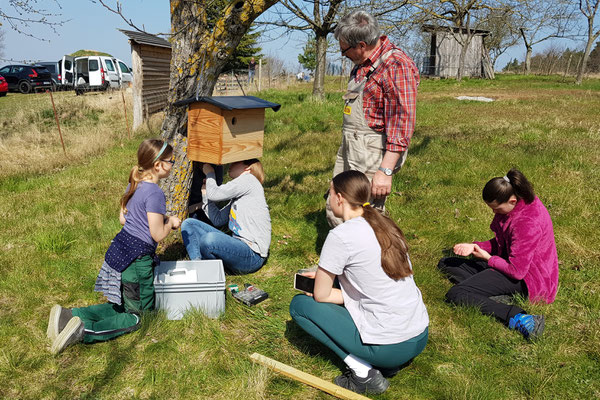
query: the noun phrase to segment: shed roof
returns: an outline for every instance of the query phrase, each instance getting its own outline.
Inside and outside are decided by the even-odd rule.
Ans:
[[[117,29],[124,34],[129,37],[129,39],[139,44],[142,44],[167,48],[171,48],[171,44],[166,40],[155,35],[150,34],[142,32],[125,30],[121,29]]]
[[[178,101],[173,105],[178,106],[182,106],[198,102],[205,102],[229,111],[237,109],[271,108],[275,111],[278,111],[282,105],[267,101],[254,96],[212,96],[210,97],[191,97],[187,99]]]
[[[468,33],[465,27],[460,28],[456,27],[441,26],[425,24],[422,27],[422,31],[427,32],[445,31],[447,32],[451,31],[455,33],[460,32],[464,34]],[[469,29],[472,33],[478,35],[487,36],[491,35],[491,32],[487,30],[473,29]]]

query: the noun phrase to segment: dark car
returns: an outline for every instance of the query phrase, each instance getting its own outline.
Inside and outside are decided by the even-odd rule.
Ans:
[[[8,89],[12,91],[19,91],[22,93],[29,93],[32,91],[43,89],[52,89],[52,79],[51,74],[45,67],[28,65],[8,65],[0,69],[0,75],[4,76],[8,84]]]
[[[8,85],[4,77],[0,75],[0,97],[2,96],[6,96],[6,95],[8,91]]]

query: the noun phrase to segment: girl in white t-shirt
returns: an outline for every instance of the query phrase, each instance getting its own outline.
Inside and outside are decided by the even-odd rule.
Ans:
[[[381,393],[388,388],[389,383],[386,378],[394,375],[405,364],[421,353],[427,343],[429,318],[421,294],[414,282],[406,241],[402,232],[392,220],[369,205],[371,186],[367,177],[359,171],[345,171],[333,178],[330,189],[331,208],[336,216],[345,222],[330,231],[323,246],[317,271],[307,274],[315,278],[314,295],[296,295],[290,305],[290,315],[305,331],[335,352],[348,365],[348,371],[334,380],[336,384],[359,393]],[[334,281],[337,276],[341,289],[334,288]]]

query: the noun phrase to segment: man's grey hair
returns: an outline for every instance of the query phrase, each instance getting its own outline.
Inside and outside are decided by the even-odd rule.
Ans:
[[[375,45],[380,36],[380,32],[378,24],[374,17],[365,11],[357,10],[341,18],[335,30],[334,35],[335,38],[344,42],[353,47],[357,46],[361,41],[366,43],[368,45]]]

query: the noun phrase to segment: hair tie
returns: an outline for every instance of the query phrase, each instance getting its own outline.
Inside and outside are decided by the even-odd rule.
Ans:
[[[505,175],[504,177],[503,175],[503,179],[507,182],[510,183],[510,179]]]
[[[369,206],[371,204],[369,202],[365,202],[362,206],[363,207]]]
[[[160,150],[157,155],[154,159],[152,163],[156,162],[162,154],[166,148],[168,144],[165,140],[162,147]]]
[[[138,172],[141,173],[145,170],[141,167],[139,166],[138,166]]]

